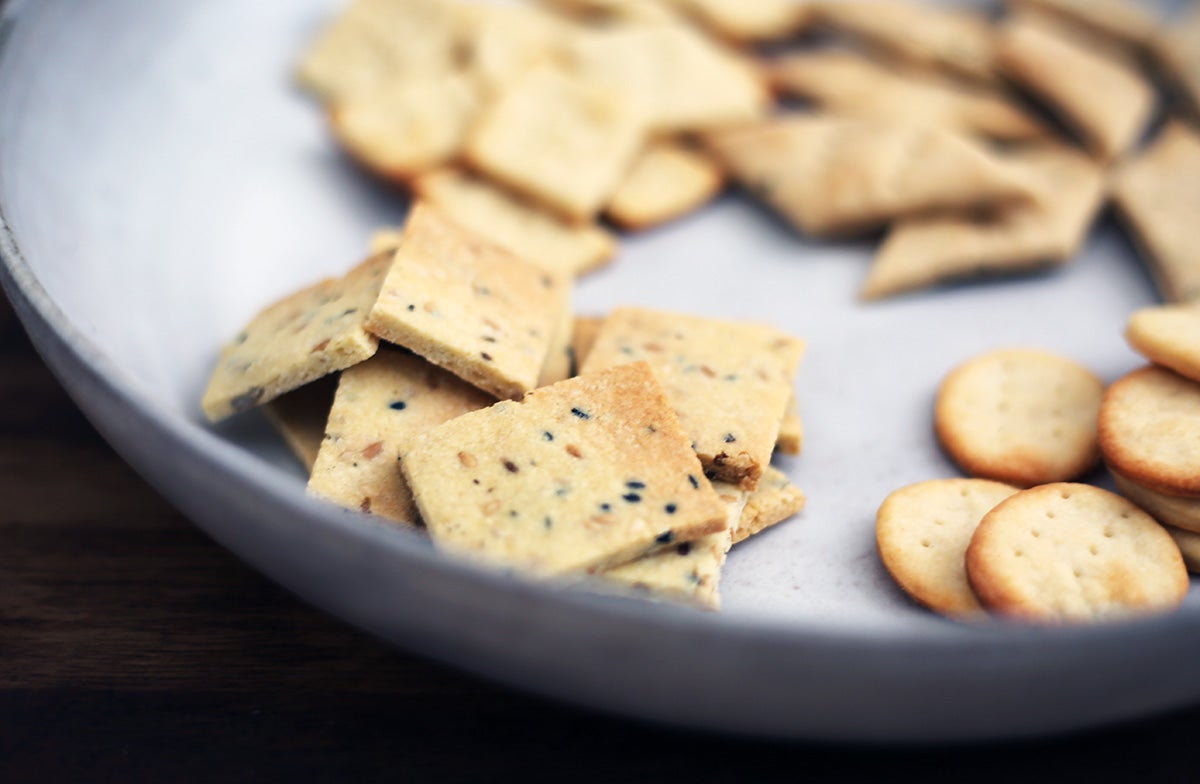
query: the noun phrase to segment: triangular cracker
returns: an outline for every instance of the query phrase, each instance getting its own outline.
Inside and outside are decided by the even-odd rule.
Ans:
[[[722,169],[710,158],[677,142],[657,142],[644,149],[605,208],[605,214],[622,227],[632,230],[643,230],[679,218],[701,207],[717,195],[725,181]]]
[[[792,115],[780,119],[706,134],[708,145],[750,191],[768,203],[805,234],[823,237],[843,236],[869,231],[897,217],[943,209],[965,210],[1027,199],[1030,185],[1000,159],[970,139],[936,129],[820,115]]]
[[[378,340],[363,327],[368,313],[379,294],[380,288],[391,261],[390,253],[371,257],[340,279],[328,279],[285,298],[262,311],[223,351],[202,401],[204,412],[210,420],[216,421],[264,403],[316,379],[363,361],[376,353]]]
[[[430,205],[420,202],[413,205],[389,273],[367,322],[367,328],[379,337],[407,348],[499,398],[515,397],[535,388],[563,308],[567,307],[567,282],[541,270],[455,224]]]
[[[973,217],[952,215],[909,218],[893,225],[878,252],[859,296],[865,299],[875,299],[975,275],[1029,271],[1069,261],[1079,249],[1102,204],[1104,193],[1103,170],[1085,155],[1067,148],[1043,147],[1014,153],[1009,160],[1026,171],[1030,180],[1040,184],[1040,197],[1025,204],[1016,205],[992,214]]]
[[[308,493],[344,506],[407,524],[416,525],[419,521],[413,499],[398,466],[398,455],[414,436],[460,415],[491,405],[495,399],[409,352],[385,347],[375,357],[343,371],[308,486]]]
[[[719,532],[727,525],[724,506],[701,474],[702,469],[651,370],[642,362],[564,381],[529,393],[521,402],[505,401],[487,409],[467,414],[421,434],[402,454],[401,465],[425,523],[438,546],[491,563],[543,575],[579,574],[613,568],[663,546]]]
[[[737,544],[756,534],[793,516],[803,508],[806,502],[805,494],[789,482],[788,477],[776,468],[768,467],[764,472],[758,488],[750,495],[737,525],[732,531],[732,544]]]
[[[325,428],[337,386],[337,377],[328,376],[305,385],[266,403],[262,409],[267,418],[305,469],[310,473],[315,462],[324,436]]]
[[[753,489],[770,459],[792,390],[793,379],[804,349],[804,343],[765,325],[727,321],[628,307],[615,309],[606,320],[580,371],[585,374],[636,360],[648,361],[661,382],[710,478]]]
[[[1196,240],[1195,217],[1200,214],[1200,133],[1176,121],[1167,126],[1145,152],[1123,164],[1112,176],[1110,186],[1111,197],[1136,239],[1143,258],[1150,267],[1163,297],[1168,303],[1200,299],[1200,245]]]

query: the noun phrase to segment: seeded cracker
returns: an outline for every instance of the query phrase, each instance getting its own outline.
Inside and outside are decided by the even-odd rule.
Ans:
[[[1161,523],[1181,530],[1200,534],[1200,499],[1188,498],[1163,494],[1139,485],[1117,472],[1110,469],[1116,485],[1121,494],[1137,505]]]
[[[949,281],[985,274],[1011,274],[1067,263],[1075,256],[1101,207],[1104,194],[1104,177],[1100,167],[1086,156],[1064,147],[1036,147],[1010,155],[1010,163],[1025,172],[1027,179],[1039,187],[1039,196],[1027,203],[1014,205],[991,214],[973,217],[948,215],[909,218],[895,223],[879,249],[860,295],[865,299],[880,298]]]
[[[496,400],[443,370],[408,352],[385,347],[376,356],[343,372],[308,487],[308,492],[343,506],[411,525],[420,522],[411,495],[398,466],[398,456],[414,436],[459,415],[491,405]]]
[[[1058,483],[1031,488],[1007,498],[983,517],[967,549],[966,566],[970,584],[983,605],[1000,615],[1047,624],[1094,622],[1173,610],[1182,602],[1189,585],[1186,569],[1178,547],[1166,531],[1148,515],[1123,498],[1089,485]]]
[[[969,138],[936,129],[816,115],[793,115],[784,118],[706,134],[706,141],[717,156],[748,190],[774,208],[805,234],[821,237],[843,236],[870,231],[898,217],[941,209],[958,210],[995,206],[1031,198],[1031,187],[1022,174]]]
[[[309,473],[313,469],[324,435],[325,428],[337,385],[336,377],[328,376],[310,383],[270,401],[263,406],[263,411],[272,425],[279,433],[291,451]]]
[[[738,522],[732,533],[732,544],[736,545],[752,536],[793,516],[803,508],[806,502],[806,498],[803,492],[791,484],[787,476],[774,467],[768,466],[764,471],[758,486],[750,495],[746,505]]]
[[[773,61],[769,67],[772,82],[784,93],[814,102],[822,109],[836,114],[890,122],[938,127],[1004,141],[1022,141],[1043,138],[1050,133],[1043,124],[995,89],[965,83],[931,73],[905,69],[879,63],[849,51],[823,50],[790,54]]]
[[[260,313],[223,351],[202,401],[202,407],[209,420],[216,421],[264,403],[316,379],[363,361],[377,352],[378,340],[363,328],[367,315],[378,295],[392,256],[386,253],[374,256],[353,269],[343,279],[328,279],[277,302]]]
[[[710,478],[753,490],[770,458],[792,390],[792,383],[804,349],[803,342],[764,325],[731,322],[635,308],[618,308],[606,320],[580,371],[584,374],[643,359],[653,368]]]
[[[1066,36],[1056,33],[1051,27],[1024,17],[1018,17],[1005,25],[999,39],[997,57],[1005,74],[1046,103],[1048,107],[1078,134],[1092,152],[1106,162],[1118,158],[1135,144],[1151,119],[1158,100],[1153,87],[1128,65],[1107,57]]]
[[[467,144],[466,157],[475,168],[575,221],[592,219],[616,189],[642,144],[644,123],[629,99],[620,91],[576,78],[554,67],[542,66],[530,71],[504,91],[483,111]]]
[[[1195,238],[1195,220],[1200,211],[1200,134],[1179,122],[1171,122],[1160,134],[1151,147],[1137,157],[1126,162],[1112,175],[1110,190],[1115,205],[1134,235],[1142,255],[1154,276],[1162,296],[1169,302],[1183,302],[1200,298],[1200,245]]]
[[[612,259],[616,249],[616,241],[610,233],[592,224],[569,224],[538,206],[522,200],[482,179],[458,170],[447,169],[419,177],[413,187],[419,195],[438,207],[460,225],[487,238],[540,268],[562,276],[575,277],[600,267]]]
[[[391,268],[366,325],[377,336],[407,348],[495,396],[516,397],[534,388],[546,359],[563,308],[567,307],[568,288],[563,280],[542,271],[451,222],[431,206],[420,202],[413,206]]]
[[[417,437],[402,455],[401,466],[431,535],[440,547],[488,562],[546,576],[596,572],[623,564],[665,545],[694,540],[727,527],[725,507],[708,482],[649,366],[637,363],[565,381],[530,393],[520,402],[506,401],[452,420]]]
[[[676,219],[701,207],[719,194],[724,181],[723,172],[717,164],[705,155],[674,142],[658,142],[644,149],[607,205],[605,212],[614,222],[627,229],[642,230]]]

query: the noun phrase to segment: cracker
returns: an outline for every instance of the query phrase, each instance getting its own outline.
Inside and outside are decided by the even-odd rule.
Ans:
[[[1107,57],[1071,38],[1054,32],[1051,27],[1021,16],[1003,26],[997,47],[997,59],[1005,74],[1040,100],[1079,136],[1089,149],[1102,160],[1110,161],[1119,157],[1135,144],[1151,119],[1158,100],[1154,89],[1138,72],[1127,65]]]
[[[578,316],[574,322],[574,329],[572,337],[572,350],[577,374],[578,368],[582,367],[604,322],[604,318],[596,317]]]
[[[1176,85],[1180,88],[1193,116],[1200,119],[1200,7],[1196,7],[1180,19],[1172,20],[1168,28],[1155,42],[1154,49],[1158,60]]]
[[[983,517],[967,549],[966,568],[972,589],[985,607],[1000,615],[1047,624],[1093,622],[1172,610],[1181,603],[1189,586],[1186,568],[1177,546],[1167,532],[1148,515],[1120,496],[1088,485],[1055,483],[1022,491],[1005,500]]]
[[[1104,397],[1099,416],[1099,440],[1104,457],[1110,468],[1142,486],[1163,494],[1200,497],[1200,384],[1158,366],[1150,366],[1131,372],[1112,384]]]
[[[281,436],[291,451],[309,473],[312,469],[323,439],[326,425],[337,385],[337,379],[331,375],[305,385],[266,403],[262,409],[268,420]]]
[[[1012,154],[1010,163],[1025,172],[1030,182],[1039,184],[1039,198],[989,214],[972,217],[949,215],[910,218],[894,223],[879,249],[859,296],[865,299],[875,299],[977,275],[1010,274],[1066,264],[1080,249],[1104,201],[1104,174],[1100,167],[1086,156],[1064,147],[1035,147]]]
[[[792,381],[804,350],[803,342],[764,325],[732,322],[630,307],[616,309],[608,316],[580,372],[584,374],[639,360],[648,362],[661,382],[709,477],[753,490],[764,468],[768,465],[792,389]]]
[[[1132,0],[1008,0],[1008,6],[1023,11],[1033,11],[1046,14],[1078,27],[1090,34],[1097,35],[1137,50],[1143,50],[1151,44],[1157,34],[1158,22],[1154,15]]]
[[[403,183],[418,174],[455,158],[463,145],[468,129],[479,107],[479,98],[474,83],[464,75],[439,75],[395,81],[374,88],[361,90],[332,102],[329,115],[330,127],[335,137],[356,161],[372,172],[386,179]]]
[[[474,3],[454,5],[465,46],[464,57],[469,71],[488,95],[501,91],[533,67],[560,57],[568,40],[575,32],[574,27],[557,16],[536,6],[511,4]]]
[[[1076,478],[1091,469],[1098,462],[1097,416],[1104,390],[1103,383],[1092,372],[1070,360],[1048,352],[1029,349],[1000,349],[981,354],[959,365],[946,376],[939,387],[935,409],[935,427],[939,439],[951,458],[970,475],[1025,486]]]
[[[555,11],[572,17],[579,21],[597,25],[606,25],[630,23],[659,24],[663,23],[676,24],[681,21],[680,17],[669,5],[669,0],[537,0],[542,4]]]
[[[793,394],[790,400],[777,437],[776,448],[779,452],[790,455],[800,455],[802,448],[804,431],[803,422],[799,413],[797,400]]]
[[[997,90],[940,77],[935,74],[890,67],[849,51],[830,49],[789,54],[773,61],[769,67],[772,83],[782,92],[814,103],[822,109],[837,114],[898,123],[932,126],[1004,141],[1021,141],[1044,138],[1050,134],[1045,125]]]
[[[994,59],[994,34],[986,18],[979,13],[912,2],[897,2],[893,0],[821,0],[814,4],[814,13],[820,23],[859,40],[891,56],[921,67],[942,70],[976,81],[993,82],[997,80]]]
[[[420,522],[410,493],[398,465],[399,454],[415,435],[460,415],[491,405],[496,400],[447,372],[410,353],[394,348],[384,348],[372,358],[342,372],[307,492],[340,505],[413,526]]]
[[[1194,381],[1200,381],[1200,305],[1167,305],[1140,309],[1131,314],[1126,326],[1125,337],[1132,347],[1153,363],[1164,366]]]
[[[403,234],[403,228],[396,228],[386,227],[375,230],[371,235],[368,243],[371,254],[383,253],[386,252],[393,253],[399,247]]]
[[[1200,533],[1184,530],[1168,525],[1163,525],[1165,529],[1179,548],[1188,571],[1194,574],[1200,574]]]
[[[202,400],[202,408],[210,421],[216,421],[265,403],[321,377],[363,361],[376,353],[378,341],[364,326],[391,262],[391,254],[384,253],[371,257],[339,279],[327,279],[274,303],[259,314],[223,351]]]
[[[515,397],[535,388],[563,309],[567,306],[568,287],[564,280],[540,270],[450,221],[435,208],[420,201],[412,207],[401,242],[377,301],[368,316],[367,328],[379,337],[407,348],[499,398]]]
[[[477,169],[571,219],[581,221],[593,218],[619,185],[642,144],[645,126],[632,101],[619,91],[604,85],[588,82],[550,66],[540,66],[529,71],[498,96],[482,113],[466,146],[466,158]]]
[[[1195,240],[1194,223],[1196,214],[1200,214],[1200,134],[1179,122],[1171,122],[1144,153],[1125,162],[1111,177],[1110,193],[1119,213],[1131,230],[1144,260],[1148,264],[1163,297],[1169,302],[1182,302],[1200,298],[1200,247]]]
[[[732,544],[737,544],[766,529],[788,519],[800,511],[806,503],[806,498],[803,492],[791,484],[787,476],[774,467],[768,466],[764,471],[758,486],[751,494],[740,518],[732,533]]]
[[[843,236],[870,231],[898,217],[942,209],[963,210],[1024,200],[1031,196],[1031,187],[1021,174],[971,139],[937,129],[817,115],[794,115],[785,118],[706,134],[706,140],[717,156],[748,189],[780,213],[805,234],[820,237]]]
[[[722,47],[696,30],[681,24],[635,24],[601,29],[579,37],[573,46],[571,62],[573,68],[587,80],[607,85],[630,98],[638,112],[644,117],[650,131],[659,134],[678,133],[749,121],[762,117],[771,107],[771,98],[763,79],[748,61]]]
[[[402,455],[401,466],[428,529],[439,547],[491,563],[545,575],[593,573],[623,564],[663,546],[720,532],[727,526],[725,506],[702,475],[702,469],[651,369],[644,363],[636,363],[565,381],[530,393],[520,402],[505,401],[486,409],[465,415],[421,434]]]
[[[442,0],[354,0],[344,12],[330,22],[316,38],[298,65],[297,78],[301,86],[326,101],[344,98],[360,91],[369,91],[393,81],[418,75],[445,74],[453,69],[457,24],[451,4]]]
[[[739,44],[772,42],[785,40],[797,36],[811,22],[812,10],[811,5],[797,0],[740,0],[733,2],[726,0],[668,0],[668,4],[677,7],[685,14],[696,21],[715,36]]]
[[[676,219],[697,209],[713,199],[721,190],[724,179],[723,170],[707,156],[675,142],[658,142],[644,149],[608,203],[604,213],[616,223],[629,230],[642,230]]]
[[[414,189],[423,198],[436,205],[460,225],[489,239],[543,269],[559,275],[576,277],[604,265],[611,260],[616,250],[616,240],[610,233],[593,224],[569,224],[543,209],[466,172],[453,169],[446,169],[422,176],[414,182]]]
[[[956,478],[925,481],[893,491],[879,508],[876,521],[876,540],[878,552],[885,568],[904,592],[916,601],[934,611],[952,617],[973,618],[985,613],[968,584],[964,561],[968,545],[981,519],[998,504],[1018,491],[1017,487],[989,480]]]
[[[1119,492],[1160,522],[1176,529],[1200,534],[1200,499],[1187,498],[1163,494],[1141,486],[1114,470],[1109,469]]]
[[[731,544],[731,532],[746,505],[749,492],[724,483],[714,483],[713,488],[726,508],[726,528],[719,532],[702,537],[692,542],[682,542],[604,573],[604,578],[646,593],[652,597],[681,601],[706,609],[717,610],[720,604],[718,591],[720,572]]]
[[[565,293],[565,303],[561,309],[551,337],[550,348],[539,375],[538,386],[546,386],[566,379],[575,375],[576,365],[574,360],[573,335],[575,320],[573,309],[571,305],[572,297],[571,288],[567,287]]]

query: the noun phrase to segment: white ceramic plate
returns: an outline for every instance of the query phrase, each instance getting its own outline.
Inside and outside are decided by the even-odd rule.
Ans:
[[[577,295],[582,313],[635,303],[725,317],[764,319],[809,340],[797,387],[807,428],[804,456],[781,463],[811,499],[802,516],[735,549],[726,570],[722,615],[548,589],[455,564],[414,535],[308,500],[300,472],[256,414],[216,430],[203,425],[197,402],[219,346],[263,304],[315,278],[341,271],[359,258],[371,228],[401,221],[405,204],[363,176],[332,147],[319,112],[288,81],[295,57],[332,8],[326,0],[163,2],[38,0],[5,4],[0,35],[0,206],[3,283],[43,354],[89,417],[128,460],[216,540],[308,600],[400,645],[524,688],[613,711],[686,725],[765,735],[904,741],[1027,735],[1087,726],[1177,706],[1200,697],[1200,670],[1186,654],[1200,644],[1200,609],[1194,596],[1175,616],[1091,630],[968,629],[935,619],[905,600],[884,575],[873,550],[873,511],[890,490],[912,481],[955,474],[931,437],[931,397],[942,373],[969,355],[1000,345],[1037,345],[1072,356],[1111,380],[1139,363],[1119,336],[1127,312],[1155,299],[1149,280],[1119,233],[1102,227],[1077,263],[1060,273],[948,290],[866,307],[854,301],[871,245],[806,243],[743,198],[729,196],[695,217],[627,242],[618,264],[583,281]]]

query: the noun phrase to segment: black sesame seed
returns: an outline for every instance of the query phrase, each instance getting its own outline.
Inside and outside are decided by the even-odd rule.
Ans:
[[[481,357],[486,361],[493,361],[493,358],[489,353],[485,352],[481,352]]]
[[[626,482],[626,487],[635,490],[643,489],[647,486],[643,482],[635,480],[631,480]]]
[[[724,377],[726,381],[736,381],[738,377],[736,374],[729,374]]]
[[[583,419],[590,419],[590,414],[576,407],[571,409],[571,413],[577,417]]]
[[[511,473],[519,473],[519,467],[515,463],[505,458],[502,462],[506,470]]]
[[[405,401],[395,401],[389,404],[389,408],[396,411],[401,411],[406,409],[407,405]]]
[[[342,313],[342,317],[356,313],[358,310],[358,308],[349,308]]]
[[[656,543],[661,544],[669,544],[674,540],[675,536],[673,530],[667,530],[656,537]]]
[[[543,436],[545,440],[549,442],[554,440],[554,437],[552,433],[548,431],[544,431]]]
[[[601,511],[606,512],[611,511],[611,505],[608,503],[601,503],[600,506]]]
[[[724,437],[724,443],[732,443],[736,441],[736,437],[731,433],[727,433]]]
[[[545,517],[543,522],[544,528],[549,529],[553,527],[553,521],[549,516]]]
[[[563,497],[568,494],[568,489],[564,487],[559,487],[555,492],[556,496]]]
[[[485,336],[480,337],[484,342],[493,343],[497,342],[495,337],[491,336]]]
[[[473,479],[473,483],[474,485],[478,485],[480,484],[480,480],[476,478],[477,479]]]
[[[410,304],[407,306],[407,310],[411,312],[411,311],[415,311],[415,306],[414,304]]]
[[[657,428],[653,425],[648,425],[647,428],[648,432],[652,433],[656,433],[657,432]]]
[[[518,514],[516,510],[510,510],[509,513],[510,518],[515,518],[519,515]]]
[[[693,475],[689,474],[688,479],[693,488],[698,489],[700,485],[697,478]]]
[[[667,514],[674,514],[677,510],[676,504],[672,503],[667,503],[664,508]]]
[[[630,503],[637,503],[641,501],[641,496],[635,493],[629,493],[622,496],[622,499]]]
[[[677,554],[681,556],[685,556],[689,554],[691,550],[691,543],[687,542],[683,542],[676,546],[676,550]]]

